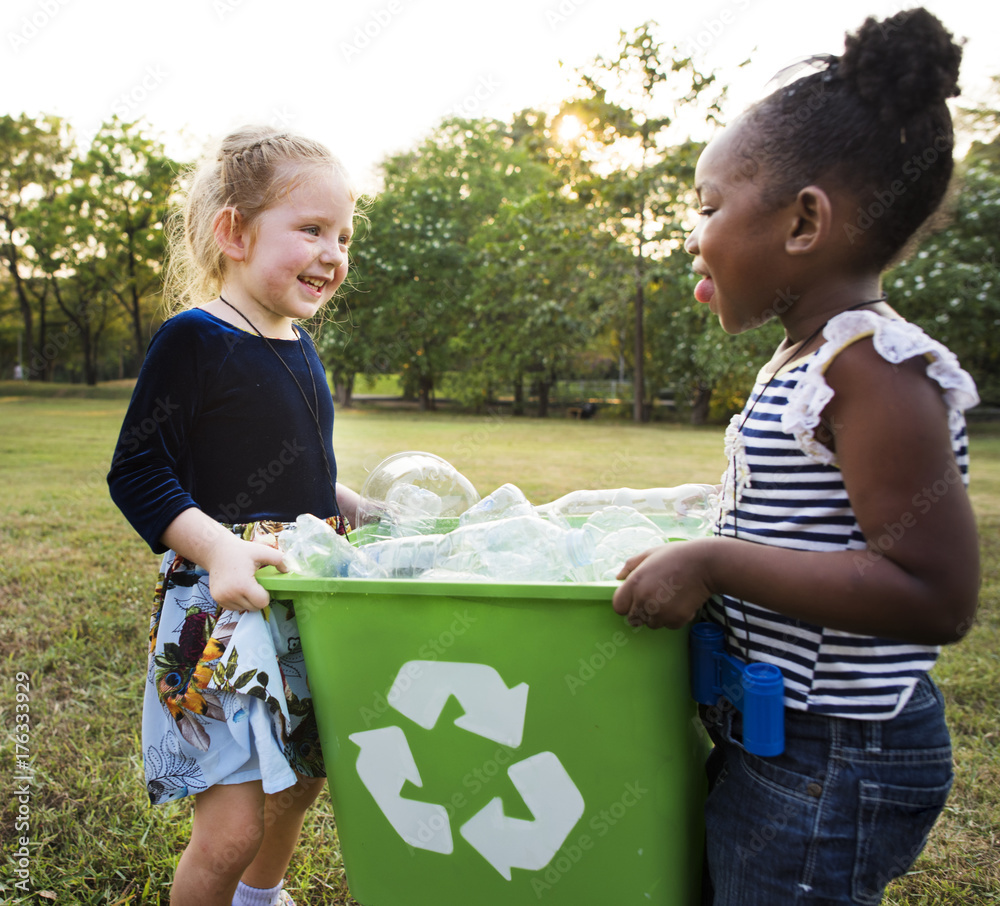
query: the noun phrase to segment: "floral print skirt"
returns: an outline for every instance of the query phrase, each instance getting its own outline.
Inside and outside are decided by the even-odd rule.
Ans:
[[[169,550],[162,559],[150,627],[150,641],[143,713],[142,741],[147,791],[153,805],[201,792],[216,784],[261,780],[265,794],[277,792],[294,784],[298,775],[314,777],[326,776],[292,600],[273,600],[260,612],[238,612],[219,608],[209,593],[208,572]],[[229,527],[236,535],[274,545],[283,523],[263,522]],[[349,528],[341,516],[327,521],[343,535]]]

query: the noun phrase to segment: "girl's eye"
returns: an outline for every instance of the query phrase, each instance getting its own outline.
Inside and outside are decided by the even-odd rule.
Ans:
[[[318,236],[320,233],[320,228],[315,226],[304,227],[304,231],[314,236]]]
[[[346,235],[339,238],[339,243],[345,247],[349,247],[351,243],[351,237]]]
[[[714,209],[707,206],[701,206],[698,211],[699,216],[709,216],[714,213]]]

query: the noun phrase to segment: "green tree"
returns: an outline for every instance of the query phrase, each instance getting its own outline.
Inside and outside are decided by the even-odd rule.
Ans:
[[[358,288],[343,304],[348,329],[323,331],[324,355],[339,368],[352,367],[368,374],[398,370],[403,376],[405,389],[420,400],[421,408],[434,408],[434,391],[443,373],[454,365],[451,345],[467,312],[469,293],[480,274],[474,273],[468,241],[482,224],[494,216],[504,199],[523,197],[532,190],[533,163],[528,152],[517,147],[506,125],[499,121],[454,119],[444,122],[414,151],[390,157],[381,165],[384,185],[370,212],[371,226],[355,251],[355,282]]]
[[[469,387],[477,388],[484,401],[495,387],[514,385],[517,412],[524,379],[530,379],[539,398],[538,416],[547,416],[550,392],[557,379],[568,374],[574,362],[591,343],[600,326],[597,314],[602,302],[600,268],[607,256],[618,251],[609,236],[595,231],[579,201],[557,191],[543,191],[520,201],[506,201],[494,217],[469,242],[474,252],[477,271],[490,277],[478,281],[472,292],[470,315],[456,342],[464,354]]]
[[[45,203],[22,212],[21,220],[31,240],[31,264],[36,280],[43,276],[45,288],[66,320],[63,332],[72,338],[82,358],[82,375],[90,385],[99,379],[102,342],[108,331],[121,331],[117,322],[121,322],[133,348],[133,364],[141,360],[152,315],[149,303],[159,288],[159,270],[164,253],[163,224],[173,166],[156,143],[143,136],[136,125],[111,121],[100,130],[88,149],[73,158],[68,178],[55,185]]]
[[[72,209],[84,220],[67,226],[76,243],[93,245],[95,256],[102,259],[100,292],[109,294],[118,304],[128,322],[135,366],[141,361],[151,332],[154,302],[161,286],[161,269],[166,253],[164,226],[171,189],[178,165],[166,155],[161,143],[143,134],[138,123],[123,123],[115,119],[102,126],[85,155],[73,165]]]
[[[34,239],[34,267],[37,274],[43,275],[47,287],[64,319],[61,336],[71,339],[81,354],[83,379],[91,386],[97,382],[101,339],[110,322],[112,313],[106,288],[109,263],[98,251],[98,245],[89,234],[86,205],[81,209],[74,197],[74,182],[70,180],[60,186],[43,211],[35,210],[25,215]],[[65,349],[68,343],[52,343],[53,349]]]
[[[890,298],[904,316],[918,324],[952,350],[976,381],[982,400],[1000,405],[1000,350],[995,341],[1000,322],[1000,155],[994,142],[975,146],[963,164],[960,189],[953,214],[948,225],[925,241],[917,252],[887,275],[885,282]]]
[[[58,117],[0,116],[0,260],[9,277],[10,293],[16,302],[21,322],[23,342],[22,353],[27,364],[26,377],[48,378],[54,358],[46,354],[48,329],[47,308],[49,284],[36,270],[34,245],[37,240],[29,228],[35,214],[43,212],[55,194],[57,185],[68,175],[70,151],[68,126]]]
[[[679,248],[682,238],[682,218],[687,208],[697,147],[693,142],[676,139],[676,120],[686,110],[700,110],[706,119],[716,119],[725,90],[706,100],[716,81],[715,74],[705,75],[676,47],[666,52],[655,36],[656,23],[647,22],[629,34],[621,32],[617,58],[596,60],[581,76],[583,92],[577,100],[565,104],[563,114],[578,117],[590,142],[586,152],[591,162],[589,177],[583,175],[576,187],[583,200],[601,207],[608,233],[632,251],[632,358],[634,393],[633,420],[644,421],[649,413],[645,375],[645,296],[650,262]]]

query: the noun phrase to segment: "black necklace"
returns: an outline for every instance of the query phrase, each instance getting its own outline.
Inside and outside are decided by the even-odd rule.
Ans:
[[[806,339],[795,345],[791,352],[771,374],[744,414],[736,430],[737,435],[741,434],[758,401],[762,398],[775,379],[825,328],[833,318],[839,314],[887,301],[887,295],[883,294],[878,299],[857,303],[839,312],[819,325]],[[731,465],[733,480],[733,537],[738,539],[738,498],[739,486],[736,455],[738,450],[734,442]],[[744,624],[744,655],[746,662],[750,663],[750,631],[744,600],[740,597],[740,607]],[[727,608],[723,605],[722,613],[728,637],[737,638],[729,624]],[[716,534],[721,535],[721,519]]]
[[[339,505],[337,499],[336,485],[334,481],[319,416],[318,390],[315,375],[304,350],[301,331],[296,324],[292,326],[298,338],[297,343],[301,356],[311,380],[313,400],[311,404],[304,389],[291,368],[272,343],[253,323],[245,314],[219,294],[220,300],[242,318],[259,338],[263,340],[269,349],[282,365],[292,379],[313,421],[325,467],[325,473],[330,484],[336,516],[340,515]]]

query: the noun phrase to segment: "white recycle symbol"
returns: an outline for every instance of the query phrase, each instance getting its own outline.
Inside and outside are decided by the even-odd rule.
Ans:
[[[505,816],[501,797],[494,798],[460,827],[461,836],[509,881],[512,868],[540,870],[550,862],[584,812],[584,799],[554,752],[542,752],[509,766],[508,775],[534,817],[529,821]],[[454,722],[463,729],[513,748],[521,746],[529,685],[522,683],[509,690],[497,670],[485,664],[412,660],[402,666],[386,699],[392,707],[425,729],[433,729],[449,697],[454,694],[466,713]],[[422,780],[402,728],[393,726],[355,733],[348,737],[360,747],[356,766],[359,777],[399,836],[413,847],[448,855],[454,851],[454,843],[447,811],[442,805],[403,798],[400,793],[406,781],[422,787]]]

